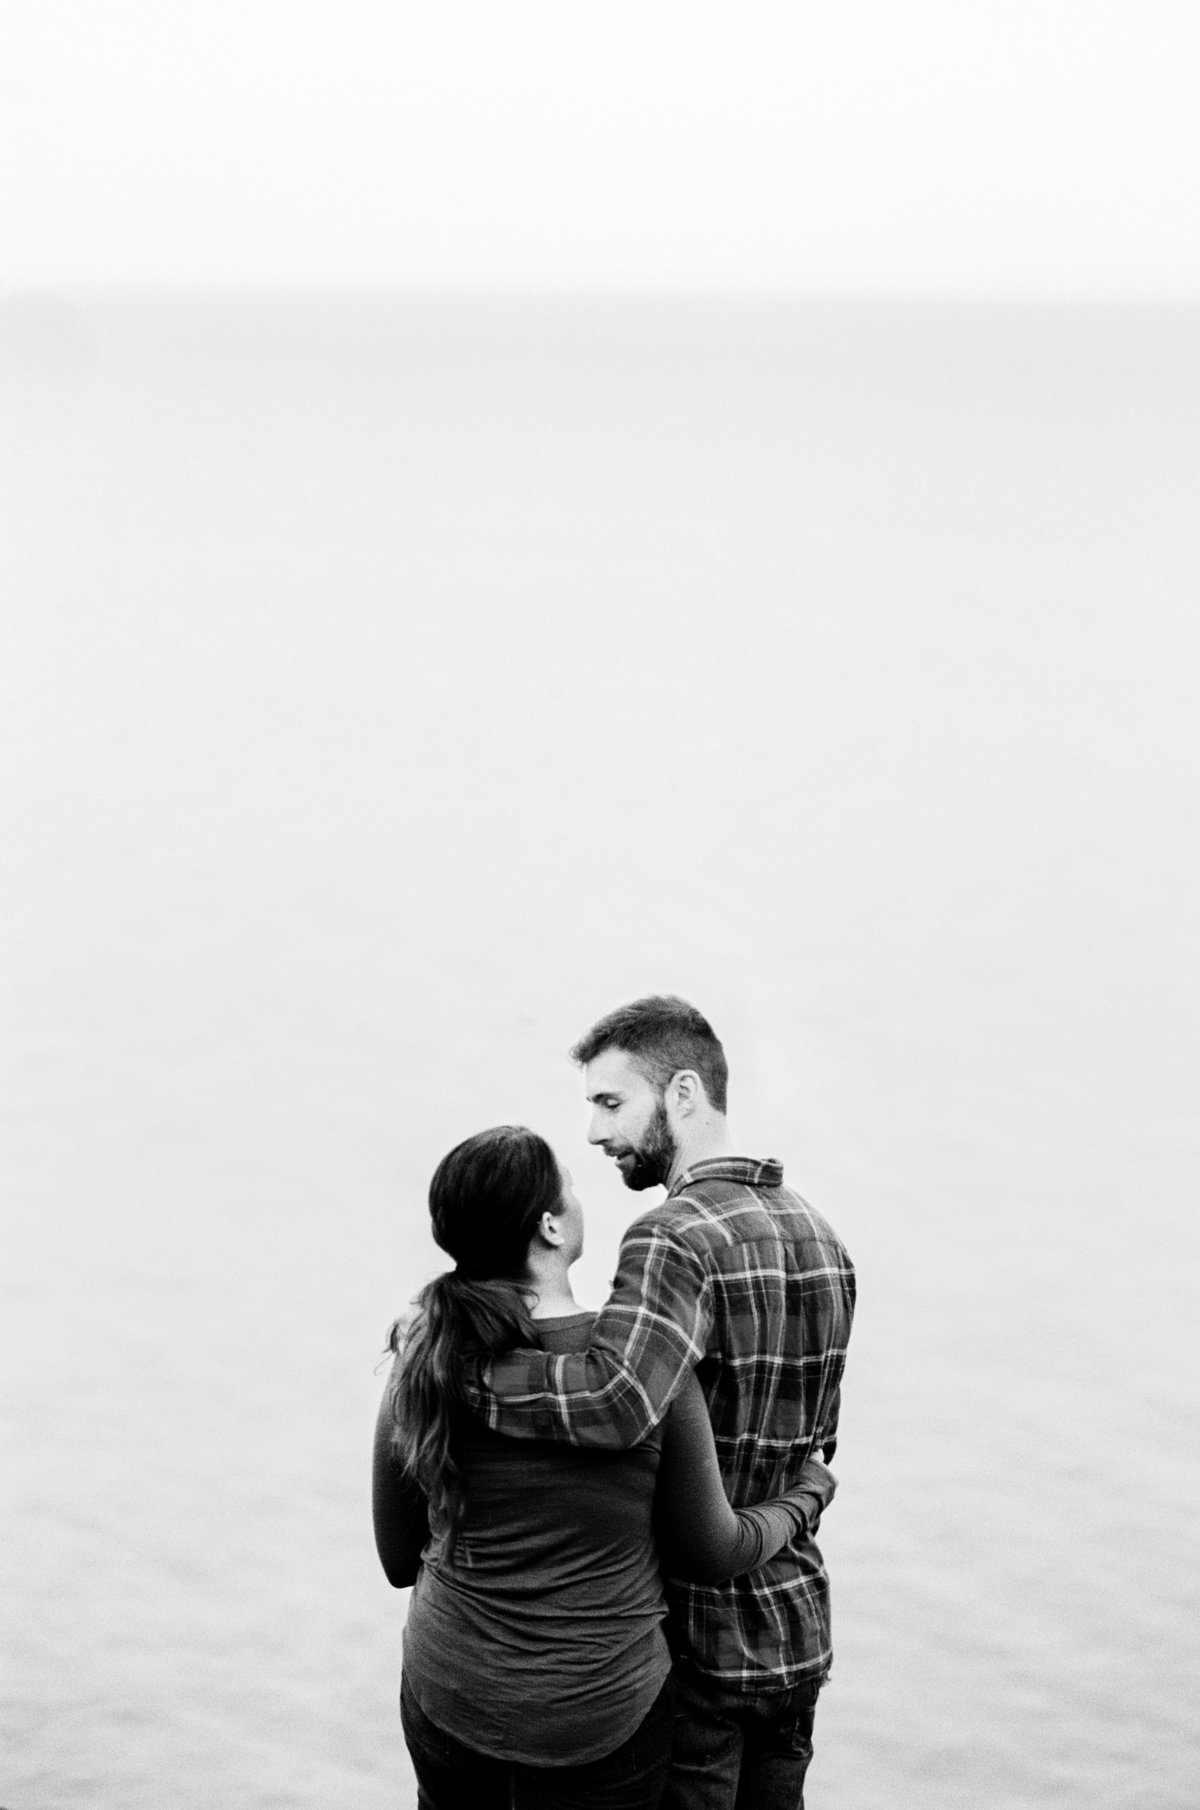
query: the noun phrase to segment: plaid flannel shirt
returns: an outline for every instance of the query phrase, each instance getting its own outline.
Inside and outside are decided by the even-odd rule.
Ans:
[[[634,1222],[622,1241],[613,1293],[597,1319],[588,1351],[567,1356],[520,1349],[493,1361],[470,1394],[488,1425],[507,1435],[611,1448],[635,1445],[661,1419],[687,1371],[694,1367],[708,1401],[723,1481],[733,1507],[750,1505],[793,1486],[802,1463],[819,1447],[829,1460],[836,1444],[840,1388],[855,1299],[855,1275],[848,1254],[826,1222],[784,1183],[778,1162],[722,1158],[695,1164],[681,1175],[664,1201]],[[707,1675],[746,1689],[779,1688],[826,1675],[831,1658],[827,1573],[814,1541],[797,1537],[766,1565],[716,1586],[670,1577],[667,1581],[675,1646]]]

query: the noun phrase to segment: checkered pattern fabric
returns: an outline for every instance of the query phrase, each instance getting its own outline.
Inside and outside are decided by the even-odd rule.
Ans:
[[[855,1299],[855,1272],[845,1249],[822,1217],[787,1187],[778,1162],[725,1157],[695,1164],[681,1175],[664,1201],[634,1222],[622,1242],[612,1297],[600,1313],[587,1352],[560,1356],[521,1349],[493,1362],[473,1393],[475,1407],[493,1428],[508,1435],[622,1449],[640,1441],[662,1417],[687,1370],[694,1368],[706,1395],[727,1495],[735,1508],[749,1505],[792,1487],[803,1461],[820,1448],[828,1462],[836,1445],[840,1388]],[[781,1688],[825,1674],[831,1661],[828,1578],[814,1541],[798,1537],[765,1565],[716,1587],[667,1579],[675,1643],[705,1674],[748,1689]]]

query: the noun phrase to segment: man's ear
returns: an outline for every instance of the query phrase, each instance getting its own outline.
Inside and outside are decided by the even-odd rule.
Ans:
[[[677,1072],[672,1078],[668,1088],[674,1092],[674,1102],[678,1111],[681,1116],[689,1116],[695,1112],[705,1097],[699,1076],[695,1071],[683,1070]]]

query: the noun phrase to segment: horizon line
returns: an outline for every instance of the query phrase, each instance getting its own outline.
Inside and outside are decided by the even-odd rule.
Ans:
[[[877,285],[562,283],[471,280],[455,282],[369,278],[127,277],[119,279],[0,277],[0,309],[15,302],[64,297],[108,301],[144,298],[264,299],[571,302],[596,301],[650,303],[708,302],[852,305],[1049,308],[1156,308],[1184,310],[1200,307],[1200,289],[1049,289],[977,287],[920,287]]]

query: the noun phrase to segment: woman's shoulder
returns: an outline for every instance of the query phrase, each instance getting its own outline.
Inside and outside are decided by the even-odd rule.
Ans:
[[[598,1317],[598,1310],[587,1308],[572,1314],[535,1319],[533,1323],[545,1350],[553,1355],[569,1355],[586,1351],[590,1342],[592,1329]],[[558,1442],[533,1442],[522,1440],[514,1442],[528,1452],[533,1444],[544,1445],[552,1453],[570,1453],[575,1460],[594,1462],[624,1455],[600,1448],[581,1446],[566,1446]],[[660,1422],[633,1450],[638,1453],[651,1453],[654,1465],[663,1442],[663,1426]],[[515,1443],[501,1435],[494,1435],[507,1447]]]
[[[597,1315],[592,1309],[582,1309],[569,1315],[547,1317],[534,1320],[534,1327],[545,1350],[555,1354],[568,1354],[586,1350]]]

